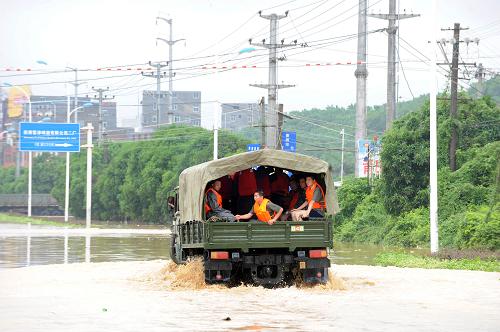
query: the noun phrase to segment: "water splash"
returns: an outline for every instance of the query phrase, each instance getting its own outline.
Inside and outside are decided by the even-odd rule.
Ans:
[[[243,283],[238,286],[229,288],[225,285],[221,284],[215,285],[206,285],[204,278],[204,270],[202,258],[196,258],[190,260],[185,264],[178,265],[172,261],[168,261],[159,271],[154,271],[139,278],[138,281],[144,282],[155,288],[166,290],[203,290],[208,289],[219,290],[243,291],[247,289],[263,288],[261,287]],[[310,285],[303,283],[300,277],[295,280],[295,285],[291,287],[299,290],[328,292],[333,291],[343,291],[348,289],[346,281],[342,278],[336,275],[330,270],[327,284]]]

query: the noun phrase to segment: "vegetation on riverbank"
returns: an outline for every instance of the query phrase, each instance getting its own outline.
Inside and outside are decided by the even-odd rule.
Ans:
[[[0,223],[26,224],[30,223],[33,225],[43,225],[50,226],[63,227],[74,228],[81,227],[81,225],[68,222],[69,223],[63,222],[59,222],[47,220],[24,216],[10,214],[4,213],[0,213]]]
[[[437,257],[425,256],[421,256],[405,253],[396,253],[386,252],[377,254],[374,259],[375,265],[416,268],[435,269],[471,270],[494,272],[500,272],[500,261],[495,259],[482,259],[478,258],[470,259],[462,258],[464,259],[444,259]]]
[[[167,201],[169,193],[177,186],[179,173],[186,168],[213,159],[213,132],[198,127],[173,125],[161,129],[153,133],[150,139],[139,141],[104,142],[93,150],[93,160],[92,217],[98,220],[109,221],[132,221],[143,224],[165,223],[168,218]],[[60,202],[64,202],[65,159],[45,153],[33,159],[33,193],[50,193]],[[70,213],[77,218],[85,217],[86,153],[71,154]],[[0,193],[24,193],[27,187],[27,170],[23,169],[20,177],[14,177],[15,168],[0,169]],[[219,158],[246,151],[247,140],[225,131],[219,131]]]
[[[382,136],[383,151],[381,156],[383,168],[382,178],[369,185],[366,179],[347,179],[337,193],[342,211],[335,219],[335,238],[340,241],[369,243],[408,247],[429,246],[429,105],[425,104],[420,110],[413,112],[394,122],[393,127]],[[449,117],[449,102],[444,100],[438,102],[438,179],[440,246],[459,249],[475,248],[500,250],[500,128],[498,124],[499,107],[488,96],[462,103],[459,110],[458,129],[457,170],[452,172],[448,166],[448,145],[452,123]]]

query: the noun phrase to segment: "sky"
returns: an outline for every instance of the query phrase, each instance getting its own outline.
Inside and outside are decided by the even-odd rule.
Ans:
[[[279,91],[278,100],[289,111],[334,105],[345,106],[355,103],[356,87],[355,75],[358,0],[277,0],[273,1],[203,0],[161,1],[78,0],[0,0],[0,83],[31,84],[34,95],[65,95],[68,88],[66,82],[73,79],[74,73],[64,69],[68,66],[79,69],[79,78],[86,83],[80,85],[79,96],[93,95],[91,88],[110,88],[109,95],[114,95],[117,102],[119,122],[136,117],[143,89],[156,89],[156,81],[128,68],[145,68],[149,61],[167,61],[169,47],[163,42],[156,43],[156,37],[169,39],[169,25],[163,21],[156,22],[156,16],[173,19],[173,39],[186,39],[176,43],[173,50],[174,90],[200,90],[202,94],[202,110],[213,102],[254,102],[268,94],[266,90],[248,86],[254,83],[267,83],[268,51],[255,46],[254,52],[238,54],[249,46],[248,38],[258,41],[269,37],[269,21],[259,17],[258,12],[282,14],[289,10],[288,17],[279,20],[279,39],[291,44],[296,39],[299,47],[282,48],[277,54],[285,60],[279,61],[278,82],[296,86]],[[428,59],[433,50],[437,52],[439,61],[445,60],[431,39],[452,38],[452,31],[432,31],[431,0],[398,0],[400,12],[422,14],[418,17],[400,21],[399,73],[398,100],[407,100],[429,91]],[[437,28],[447,28],[458,22],[469,30],[461,31],[461,37],[480,38],[480,43],[461,44],[462,61],[482,63],[491,73],[500,71],[500,2],[493,0],[464,1],[460,0],[440,0],[437,7]],[[367,105],[385,104],[386,96],[386,76],[387,36],[383,31],[368,34],[368,54]],[[368,0],[369,13],[387,13],[389,4],[388,0]],[[387,21],[369,17],[368,32],[386,27]],[[442,89],[447,87],[446,67],[441,67],[438,86]],[[230,70],[203,69],[207,67],[235,66],[239,68]],[[473,77],[475,69],[470,67],[463,75]],[[460,83],[464,89],[475,80],[465,81]],[[17,68],[33,70],[14,72],[5,70]],[[161,89],[168,90],[168,83],[164,78]],[[451,59],[451,44],[444,49]],[[101,71],[97,68],[111,68],[125,70]],[[317,46],[300,47],[304,43]],[[240,68],[253,65],[258,68]]]

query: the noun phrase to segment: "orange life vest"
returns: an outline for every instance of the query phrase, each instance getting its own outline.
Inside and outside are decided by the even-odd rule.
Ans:
[[[204,206],[205,210],[205,214],[206,214],[212,210],[208,203],[208,194],[209,192],[213,192],[216,196],[218,205],[221,206],[222,206],[222,197],[215,189],[211,188],[210,188],[206,191],[205,196],[205,204]]]
[[[261,204],[259,205],[256,201],[253,208],[253,210],[256,215],[258,220],[261,221],[266,222],[271,220],[272,218],[271,214],[267,211],[267,205],[269,201],[269,199],[264,198]],[[273,213],[273,218],[275,214],[276,213]]]
[[[311,186],[306,188],[306,198],[307,202],[311,202],[313,200],[314,194],[316,187],[320,189],[322,196],[321,200],[318,202],[314,202],[313,207],[315,209],[322,209],[326,208],[326,205],[324,201],[324,192],[320,185],[319,186],[315,180],[314,182]]]

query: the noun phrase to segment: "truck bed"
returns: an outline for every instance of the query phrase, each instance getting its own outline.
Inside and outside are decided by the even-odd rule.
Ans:
[[[333,247],[333,239],[332,224],[330,220],[315,220],[313,221],[302,221],[296,222],[292,221],[282,222],[279,221],[273,225],[269,225],[258,221],[242,222],[192,222],[175,226],[178,227],[178,232],[180,241],[183,248],[224,249],[240,249],[244,252],[248,252],[251,248],[288,248],[291,252],[297,248]]]

